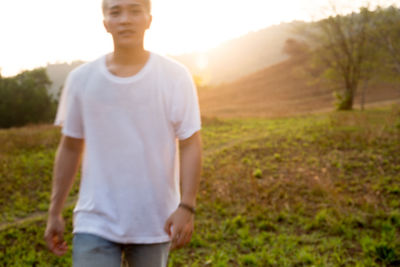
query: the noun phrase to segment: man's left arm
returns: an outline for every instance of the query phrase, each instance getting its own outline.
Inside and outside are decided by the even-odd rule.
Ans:
[[[202,148],[200,132],[198,131],[189,138],[179,141],[180,161],[180,172],[181,194],[181,205],[177,209],[167,220],[165,224],[165,230],[170,236],[172,241],[171,245],[171,249],[181,248],[186,244],[190,242],[194,227],[194,213],[190,211],[190,207],[194,208],[196,205],[196,197],[199,185],[201,169],[201,154]]]

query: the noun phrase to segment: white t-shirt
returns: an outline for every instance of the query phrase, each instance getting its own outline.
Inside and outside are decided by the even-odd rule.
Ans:
[[[63,126],[62,133],[67,136],[86,139],[79,196],[78,202],[74,210],[74,233],[91,233],[119,243],[158,243],[171,240],[163,229],[165,221],[177,207],[180,201],[179,178],[178,141],[190,137],[201,128],[200,114],[196,89],[189,71],[180,63],[151,52],[150,57],[142,69],[134,76],[122,78],[111,74],[106,67],[106,56],[81,66],[69,73],[61,98],[55,123]]]

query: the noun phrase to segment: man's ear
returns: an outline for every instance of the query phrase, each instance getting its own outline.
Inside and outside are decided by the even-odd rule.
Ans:
[[[106,22],[104,18],[103,20],[103,24],[106,31],[109,32],[109,30]]]
[[[146,28],[147,29],[149,29],[151,25],[152,21],[152,15],[149,15],[149,19],[148,24]]]

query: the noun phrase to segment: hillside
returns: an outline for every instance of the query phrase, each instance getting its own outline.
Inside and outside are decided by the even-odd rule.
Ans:
[[[203,116],[234,117],[270,117],[285,116],[303,113],[310,113],[323,110],[331,110],[335,107],[333,104],[335,100],[329,87],[322,82],[311,84],[304,73],[301,70],[302,60],[287,60],[282,62],[241,78],[234,82],[223,84],[219,86],[204,89],[199,91],[200,104]],[[400,85],[380,83],[381,84],[373,84],[367,88],[366,103],[372,103],[390,100],[400,100]],[[355,102],[357,107],[360,102],[360,97],[358,94]]]
[[[232,81],[238,78],[285,60],[288,57],[282,53],[282,48],[284,43],[289,37],[293,37],[292,29],[300,22],[284,23],[266,28],[258,31],[249,33],[236,39],[230,40],[207,52],[203,53],[195,53],[173,56],[172,57],[186,65],[191,71],[194,74],[202,76],[207,83],[215,85],[220,83]],[[47,69],[48,74],[53,84],[50,91],[55,97],[63,84],[68,73],[74,68],[83,63],[82,61],[76,61],[71,63],[66,63],[48,64]],[[198,66],[207,63],[207,69],[202,69]]]
[[[281,52],[285,41],[291,37],[295,37],[292,30],[302,22],[293,22],[291,23],[284,23],[266,28],[255,32],[251,32],[245,35],[235,39],[227,41],[219,46],[204,53],[196,53],[174,56],[174,58],[180,61],[190,68],[193,73],[202,76],[208,84],[214,85],[235,80],[238,78],[285,60],[287,56]],[[207,65],[206,70],[198,66]]]

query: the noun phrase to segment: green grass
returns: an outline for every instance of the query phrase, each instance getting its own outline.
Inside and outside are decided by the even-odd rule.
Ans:
[[[25,217],[34,212],[46,211],[48,208],[51,186],[51,181],[53,165],[56,150],[60,137],[60,132],[59,128],[48,126],[31,126],[25,128],[6,130],[0,130],[0,181],[1,185],[0,194],[0,223],[10,222],[16,219]],[[71,196],[76,195],[78,191],[77,182],[71,193]]]
[[[28,266],[38,266],[42,267],[49,266],[72,266],[72,258],[71,247],[67,254],[62,257],[58,257],[48,252],[44,239],[45,220],[41,220],[16,227],[12,227],[0,232],[0,266],[19,266],[23,267]],[[72,219],[71,221],[72,214],[72,210],[71,208],[65,211],[66,225],[66,233],[64,237],[70,248],[72,243]]]
[[[205,151],[204,164],[197,209],[195,232],[190,245],[183,249],[171,253],[169,266],[400,266],[400,147],[400,111],[396,107],[361,112],[345,112],[281,119],[235,119],[229,120],[205,119],[202,132]],[[70,266],[70,254],[59,259],[46,251],[42,238],[45,224],[43,220],[0,231],[0,258],[6,266]],[[40,166],[40,153],[53,157],[56,142],[52,145],[38,149],[34,144],[21,150],[16,145],[12,151],[26,151],[22,153],[8,153],[5,158],[17,156],[22,163],[9,167],[7,173],[28,173],[27,169],[44,184],[48,184],[49,173],[42,170],[51,169],[51,159],[45,159]],[[16,210],[34,206],[24,202],[24,183],[14,183],[12,196],[21,202],[17,205],[5,199],[2,209],[16,214]],[[49,194],[49,185],[37,188],[36,194]],[[71,221],[71,210],[65,212],[69,225]],[[5,185],[1,179],[2,187],[14,182],[10,178]],[[72,237],[70,233],[65,234],[69,242]],[[31,207],[24,214],[36,209]],[[8,133],[0,131],[0,137]],[[38,174],[41,169],[46,175]]]

